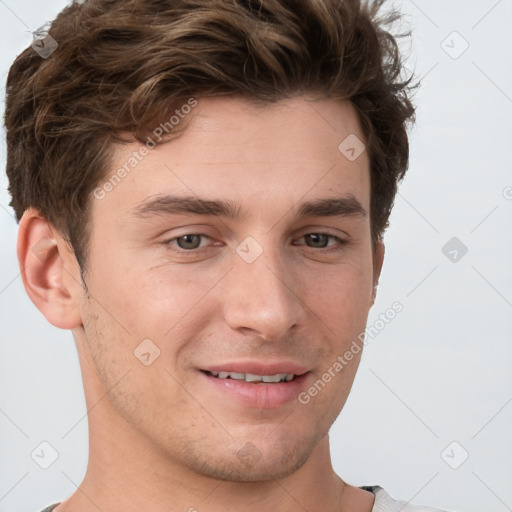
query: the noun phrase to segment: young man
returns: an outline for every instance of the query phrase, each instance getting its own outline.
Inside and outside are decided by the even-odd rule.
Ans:
[[[384,254],[383,238],[398,183],[408,167],[407,122],[414,120],[408,81],[403,81],[396,42],[377,17],[381,2],[366,6],[355,0],[90,0],[70,5],[13,64],[8,78],[6,118],[11,203],[20,222],[18,252],[26,292],[51,324],[72,331],[79,356],[88,411],[90,458],[85,478],[73,496],[47,508],[55,512],[180,511],[316,511],[385,512],[434,510],[396,501],[380,486],[353,487],[336,475],[330,463],[328,430],[345,404],[360,360],[368,312],[373,303]]]

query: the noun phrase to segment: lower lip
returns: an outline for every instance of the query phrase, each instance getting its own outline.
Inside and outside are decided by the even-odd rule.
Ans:
[[[229,395],[245,405],[257,408],[266,409],[272,409],[280,407],[293,400],[297,400],[299,395],[305,386],[305,383],[309,376],[309,372],[302,375],[289,382],[271,383],[250,383],[243,380],[229,379],[231,378],[221,379],[213,376],[205,372],[201,371],[202,377],[206,379],[208,383],[216,389]]]

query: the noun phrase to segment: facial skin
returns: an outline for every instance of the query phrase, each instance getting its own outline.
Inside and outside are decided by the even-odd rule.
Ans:
[[[370,232],[370,173],[367,153],[350,162],[337,147],[351,133],[365,140],[355,110],[349,103],[298,97],[260,108],[236,98],[200,99],[186,130],[177,139],[153,149],[102,199],[92,199],[91,235],[86,278],[88,293],[81,287],[78,263],[56,229],[30,209],[22,220],[18,250],[28,294],[51,323],[72,330],[79,354],[88,409],[90,457],[86,475],[77,493],[57,507],[55,512],[80,511],[191,510],[290,511],[298,509],[340,511],[340,504],[355,512],[370,511],[374,495],[344,483],[334,474],[329,457],[328,430],[346,402],[359,362],[360,352],[305,406],[297,397],[282,404],[260,400],[247,403],[219,388],[202,370],[234,363],[293,364],[307,372],[299,391],[307,391],[350,346],[365,327],[383,259],[384,247],[379,242],[372,251]],[[246,213],[238,218],[195,213],[140,213],[143,204],[168,195],[224,201]],[[301,203],[335,198],[356,200],[367,214],[328,216],[298,216]],[[147,367],[134,354],[144,339],[157,346],[161,354]],[[142,144],[136,143],[116,147],[111,173],[120,168]],[[32,249],[46,239],[55,242],[36,255]],[[253,255],[259,246],[261,254],[249,264],[240,248]],[[325,232],[333,237],[313,236]]]

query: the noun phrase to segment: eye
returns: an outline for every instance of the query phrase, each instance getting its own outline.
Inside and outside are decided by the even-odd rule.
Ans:
[[[329,248],[338,249],[347,242],[346,241],[334,235],[327,233],[323,233],[310,233],[306,234],[299,238],[299,240],[304,239],[309,247],[313,248],[322,249]],[[329,240],[333,240],[335,244],[328,244]],[[338,247],[335,247],[336,243],[338,244]]]
[[[178,248],[184,250],[176,252],[191,252],[198,249],[202,248],[201,243],[202,239],[211,239],[207,236],[202,234],[186,234],[171,239],[166,241],[165,245]]]

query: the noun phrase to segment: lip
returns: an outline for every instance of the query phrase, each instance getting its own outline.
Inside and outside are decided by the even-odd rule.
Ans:
[[[199,371],[200,376],[209,388],[214,390],[215,394],[220,394],[224,397],[229,397],[230,401],[234,400],[243,406],[260,409],[276,409],[297,399],[299,395],[305,388],[310,376],[310,371],[303,367],[289,362],[263,363],[250,362],[244,363],[239,362],[210,366]],[[280,373],[293,373],[299,376],[290,382],[270,383],[250,383],[243,380],[216,378],[206,372],[217,372],[221,371],[260,375],[274,375]]]

